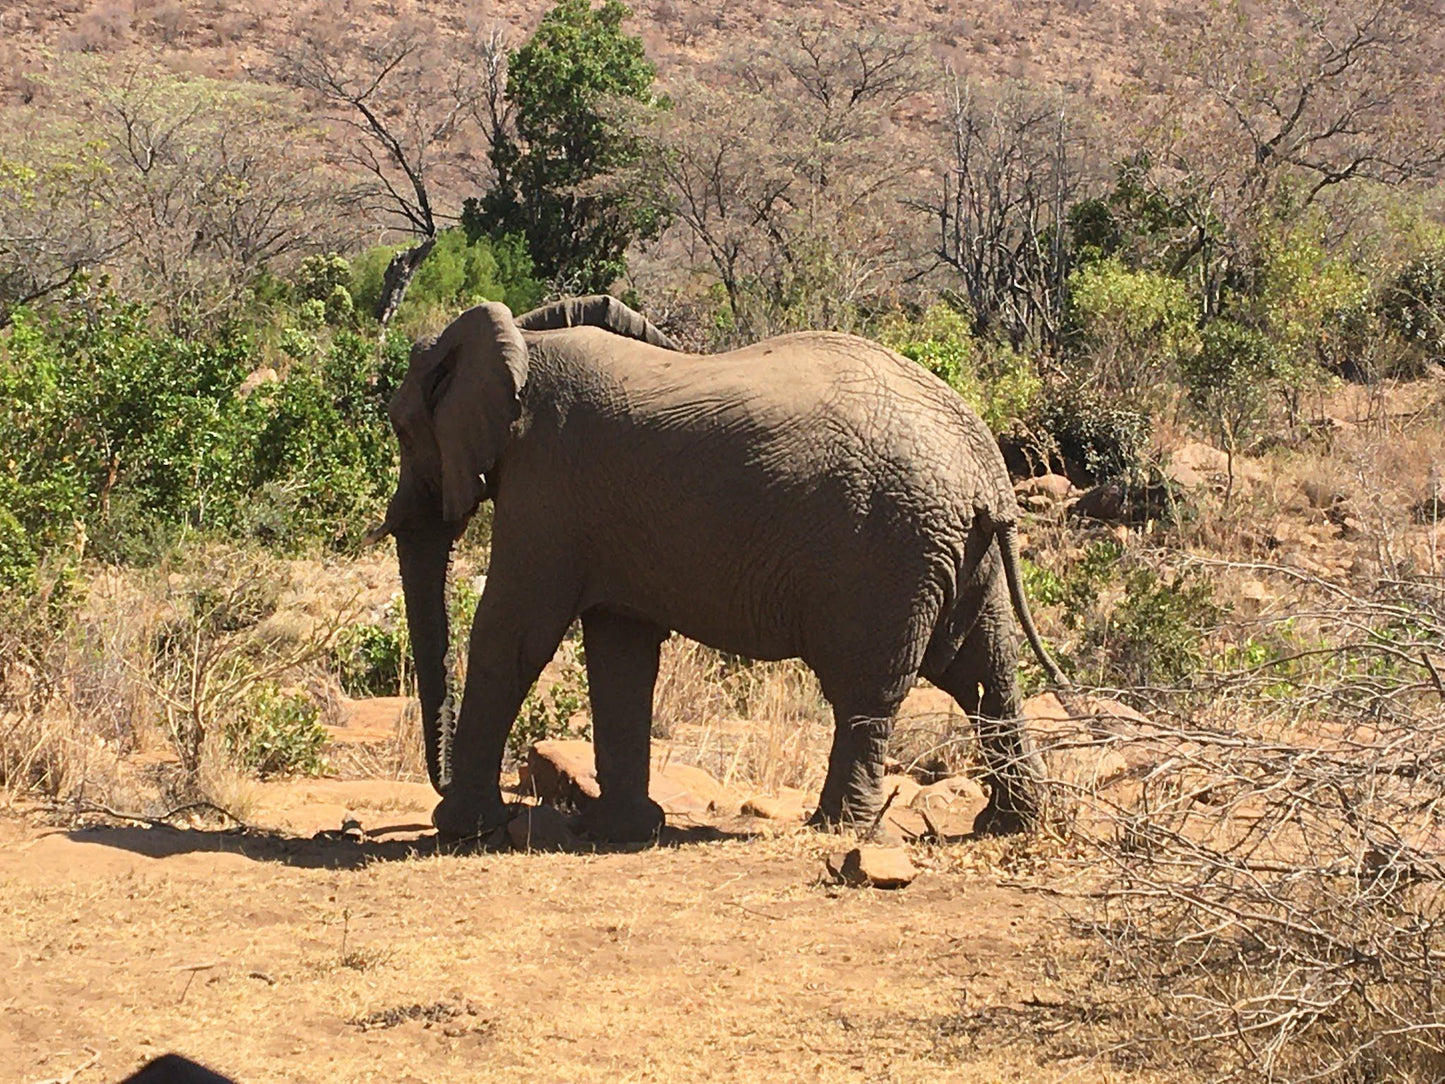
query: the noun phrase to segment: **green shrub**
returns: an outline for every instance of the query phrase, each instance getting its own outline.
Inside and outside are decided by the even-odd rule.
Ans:
[[[331,657],[331,665],[345,693],[353,697],[368,697],[405,695],[402,686],[403,675],[410,660],[409,637],[400,613],[401,601],[399,596],[388,609],[390,619],[386,625],[358,624],[348,627],[339,636]]]
[[[320,774],[325,768],[322,751],[328,739],[327,731],[321,723],[318,706],[305,693],[284,691],[274,682],[263,682],[255,687],[248,698],[225,727],[223,736],[227,748],[237,765],[262,777],[280,774]]]
[[[1132,483],[1141,481],[1146,475],[1148,445],[1152,430],[1152,420],[1146,412],[1107,397],[1095,388],[1080,384],[1054,386],[1044,396],[1039,416],[1040,425],[1051,437],[1060,455],[1080,468],[1096,481],[1120,480]]]
[[[580,642],[575,645],[572,658],[563,660],[558,680],[543,693],[535,686],[529,692],[518,714],[507,740],[507,750],[514,761],[524,760],[532,743],[539,741],[560,738],[592,738],[591,723],[577,730],[572,727],[570,719],[589,704],[584,652]]]
[[[1042,385],[1029,358],[1005,346],[979,342],[972,337],[968,317],[942,302],[930,306],[917,321],[896,317],[884,323],[878,333],[879,341],[935,374],[968,401],[995,433],[1004,431],[1031,410]]]
[[[294,278],[294,292],[297,299],[327,301],[334,293],[337,287],[346,288],[352,280],[351,268],[346,258],[335,252],[324,255],[313,255],[305,258],[301,263]]]
[[[1160,380],[1171,375],[1179,357],[1189,352],[1196,337],[1197,308],[1183,282],[1157,271],[1128,269],[1114,256],[1078,267],[1068,278],[1069,318],[1076,339],[1087,354],[1082,361],[1089,381],[1103,393],[1150,397]]]
[[[471,243],[461,229],[440,232],[434,247],[419,266],[395,319],[400,327],[415,327],[429,312],[441,310],[450,316],[483,301],[502,301],[517,314],[538,306],[545,294],[545,286],[535,278],[524,241],[514,235],[497,239],[483,237]],[[377,246],[356,257],[351,266],[350,295],[358,309],[373,314],[380,302],[386,269],[394,255],[406,246]]]
[[[1379,291],[1377,308],[1387,328],[1400,338],[1407,348],[1398,373],[1392,375],[1419,376],[1430,362],[1438,361],[1445,353],[1445,248],[1437,248],[1410,261]]]
[[[1208,426],[1232,457],[1251,439],[1266,416],[1271,394],[1275,392],[1283,367],[1275,342],[1259,330],[1230,320],[1217,320],[1207,326],[1202,333],[1200,350],[1184,364],[1182,372],[1188,389],[1188,400],[1196,415]]]
[[[284,549],[350,544],[366,529],[394,482],[395,452],[385,406],[406,369],[409,343],[399,333],[388,336],[381,351],[360,334],[287,328],[281,342],[291,361],[283,380],[238,395],[243,380],[260,362],[244,334],[183,338],[152,325],[145,308],[81,287],[63,304],[40,314],[19,310],[9,334],[0,339],[0,499],[0,586],[26,596],[38,589],[37,570],[44,564],[62,573],[87,555],[115,561],[154,560],[186,533],[228,533],[256,537]]]

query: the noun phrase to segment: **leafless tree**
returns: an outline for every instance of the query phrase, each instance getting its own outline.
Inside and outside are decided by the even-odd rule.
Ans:
[[[860,300],[887,292],[916,268],[918,249],[903,205],[918,158],[902,127],[893,123],[891,113],[922,90],[929,78],[915,42],[879,31],[842,32],[799,21],[781,26],[769,48],[723,62],[722,77],[708,87],[693,81],[675,89],[676,108],[663,135],[666,153],[661,158],[690,263],[720,283],[740,337],[805,326],[838,326],[851,320]]]
[[[458,218],[463,181],[476,182],[488,140],[509,123],[505,97],[506,39],[501,29],[473,29],[460,39],[439,36],[431,27],[406,20],[380,32],[350,31],[337,36],[324,14],[317,17],[281,63],[285,80],[314,94],[330,124],[332,155],[337,164],[363,178],[347,194],[357,212],[418,239],[412,247],[398,254],[389,268],[377,315],[384,325],[394,314],[417,267],[431,250],[440,229]]]
[[[203,79],[174,76],[137,60],[121,66],[83,65],[66,77],[79,109],[82,135],[96,144],[105,169],[89,183],[94,201],[87,211],[94,222],[106,222],[122,272],[138,276],[144,289],[162,303],[175,324],[185,324],[223,312],[239,297],[256,271],[278,257],[333,241],[334,204],[310,147],[315,137],[280,96],[261,90],[238,90]]]
[[[1088,175],[1081,127],[1062,98],[1040,96],[1015,87],[990,95],[954,78],[947,90],[950,155],[943,173],[941,198],[926,207],[937,220],[937,257],[957,273],[980,334],[1005,336],[1015,348],[1055,345],[1061,330],[1069,268],[1068,210],[1085,192]]]
[[[1279,5],[1233,0],[1220,11],[1199,12],[1183,47],[1152,50],[1147,76],[1161,91],[1150,108],[1145,141],[1162,170],[1157,181],[1190,191],[1176,206],[1192,216],[1189,242],[1178,265],[1199,264],[1208,311],[1214,311],[1227,278],[1248,271],[1261,232],[1292,223],[1325,198],[1336,204],[1355,181],[1395,185],[1437,176],[1445,157],[1445,125],[1435,105],[1445,87],[1437,60],[1445,37],[1445,11],[1438,4],[1379,0],[1295,0]]]

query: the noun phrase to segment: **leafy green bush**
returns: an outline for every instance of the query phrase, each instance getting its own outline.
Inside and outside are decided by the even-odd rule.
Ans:
[[[371,341],[348,331],[313,333],[290,327],[281,338],[291,362],[283,380],[240,394],[241,383],[261,362],[244,334],[184,338],[152,326],[146,308],[80,287],[65,304],[38,314],[18,309],[11,332],[0,340],[0,517],[0,587],[35,592],[37,569],[47,562],[63,571],[87,555],[118,561],[153,560],[185,533],[225,532],[255,537],[282,548],[347,544],[359,537],[392,486],[396,460],[385,404],[404,373],[409,345],[400,334],[390,335],[379,353]]]
[[[1386,325],[1409,348],[1396,375],[1419,376],[1429,362],[1439,360],[1445,353],[1445,248],[1437,248],[1410,261],[1380,290],[1377,302],[1378,310]]]
[[[1113,480],[1136,482],[1145,477],[1149,441],[1152,431],[1152,420],[1148,413],[1107,397],[1097,389],[1083,384],[1053,386],[1044,396],[1039,416],[1040,425],[1052,438],[1059,454],[1098,482]]]
[[[1275,389],[1282,367],[1275,342],[1261,331],[1231,320],[1217,320],[1207,326],[1202,333],[1200,349],[1181,368],[1187,385],[1189,401],[1197,416],[1210,427],[1232,457],[1251,438],[1266,415],[1270,395]]]
[[[1189,351],[1196,337],[1197,307],[1182,282],[1158,271],[1127,269],[1117,257],[1110,257],[1078,267],[1069,277],[1069,319],[1080,346],[1087,352],[1083,363],[1091,383],[1104,393],[1148,395],[1162,378],[1170,376],[1179,357]]]
[[[331,656],[331,665],[345,693],[353,697],[395,696],[405,694],[402,685],[403,675],[410,658],[409,638],[405,624],[400,618],[401,601],[399,596],[388,609],[390,619],[386,625],[358,624],[350,626],[340,634]]]
[[[320,774],[325,768],[322,751],[328,739],[327,731],[321,723],[318,706],[305,693],[284,691],[274,682],[263,682],[255,687],[248,698],[224,728],[223,739],[236,764],[263,777],[280,774]]]
[[[539,741],[560,738],[592,738],[591,724],[575,730],[570,723],[573,716],[588,706],[588,685],[585,667],[585,655],[580,641],[575,646],[572,658],[563,660],[558,680],[543,693],[535,686],[529,692],[518,714],[507,740],[507,749],[513,760],[524,760],[532,743]]]
[[[401,327],[415,327],[430,313],[440,310],[450,316],[483,301],[502,301],[517,314],[538,306],[545,295],[544,285],[535,278],[524,240],[515,234],[497,238],[481,237],[471,242],[460,228],[440,232],[432,250],[422,262],[410,284],[396,318]],[[405,246],[379,246],[368,250],[352,260],[349,293],[358,309],[373,314],[382,294],[385,272],[391,258]]]

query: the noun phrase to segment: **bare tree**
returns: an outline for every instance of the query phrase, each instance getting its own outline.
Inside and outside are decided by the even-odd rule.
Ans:
[[[851,321],[860,301],[881,294],[915,272],[921,239],[912,235],[904,206],[918,154],[890,114],[926,86],[928,77],[915,42],[878,31],[840,32],[806,22],[783,25],[771,47],[724,62],[722,85],[686,84],[675,92],[676,109],[663,135],[666,153],[661,158],[690,262],[720,283],[741,337],[805,326],[840,326]]]
[[[937,220],[937,257],[957,273],[980,335],[1004,335],[1015,348],[1056,345],[1061,329],[1069,267],[1067,213],[1086,188],[1085,148],[1080,129],[1063,98],[1038,96],[1015,87],[990,96],[954,78],[947,94],[950,156],[943,174],[941,199],[926,207]]]
[[[347,193],[351,205],[361,214],[418,239],[412,247],[398,254],[388,268],[377,316],[384,325],[394,314],[417,267],[429,253],[441,228],[458,218],[462,180],[476,181],[475,166],[490,138],[509,123],[505,95],[506,40],[501,30],[473,30],[461,39],[440,38],[431,27],[405,21],[377,33],[351,32],[336,36],[319,16],[282,61],[283,77],[316,96],[332,126],[331,143],[334,160],[363,178]]]
[[[0,328],[9,324],[16,309],[62,291],[88,269],[103,264],[123,246],[125,240],[110,217],[94,213],[107,181],[104,155],[71,132],[55,133],[47,140],[32,132],[0,132]]]
[[[104,223],[123,272],[136,274],[178,325],[224,312],[240,296],[254,274],[270,261],[300,250],[327,245],[336,215],[325,213],[332,199],[309,146],[313,136],[279,95],[264,90],[238,89],[199,78],[179,77],[135,60],[122,67],[84,64],[65,78],[81,110],[80,132],[97,145],[105,168],[90,181],[91,219]]]
[[[1170,177],[1187,179],[1188,195],[1176,205],[1191,218],[1188,243],[1181,251],[1177,268],[1198,263],[1208,313],[1216,312],[1226,281],[1248,270],[1262,230],[1289,225],[1319,202],[1362,180],[1394,185],[1436,176],[1445,160],[1445,126],[1435,105],[1445,87],[1437,60],[1445,37],[1445,12],[1438,4],[1379,0],[1293,0],[1276,6],[1233,0],[1220,12],[1199,16],[1185,47],[1154,51],[1155,65],[1146,75],[1163,90],[1145,139],[1162,169],[1154,181],[1168,185]]]

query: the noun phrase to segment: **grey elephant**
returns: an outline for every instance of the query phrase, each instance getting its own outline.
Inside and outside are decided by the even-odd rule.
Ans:
[[[866,339],[831,333],[793,334],[714,356],[683,353],[645,319],[610,297],[563,302],[516,318],[500,303],[465,311],[432,342],[418,345],[389,411],[401,448],[400,480],[378,535],[395,535],[420,693],[429,773],[442,798],[432,818],[441,835],[469,838],[507,819],[498,782],[505,740],[528,690],[577,616],[583,627],[600,797],[584,813],[583,829],[601,840],[644,840],[658,832],[664,813],[648,796],[650,725],[660,645],[672,630],[723,651],[760,659],[801,658],[815,673],[836,717],[833,745],[814,823],[869,827],[879,811],[885,745],[897,707],[920,675],[947,691],[978,724],[991,798],[979,826],[1002,831],[1028,828],[1040,813],[1040,767],[1019,719],[1014,614],[1053,681],[1067,683],[1040,643],[1020,585],[1015,524],[1018,509],[999,449],[987,427],[950,388],[918,365]],[[451,547],[484,499],[494,501],[491,563],[471,633],[466,680],[444,769],[442,710],[447,697],[445,587]]]

